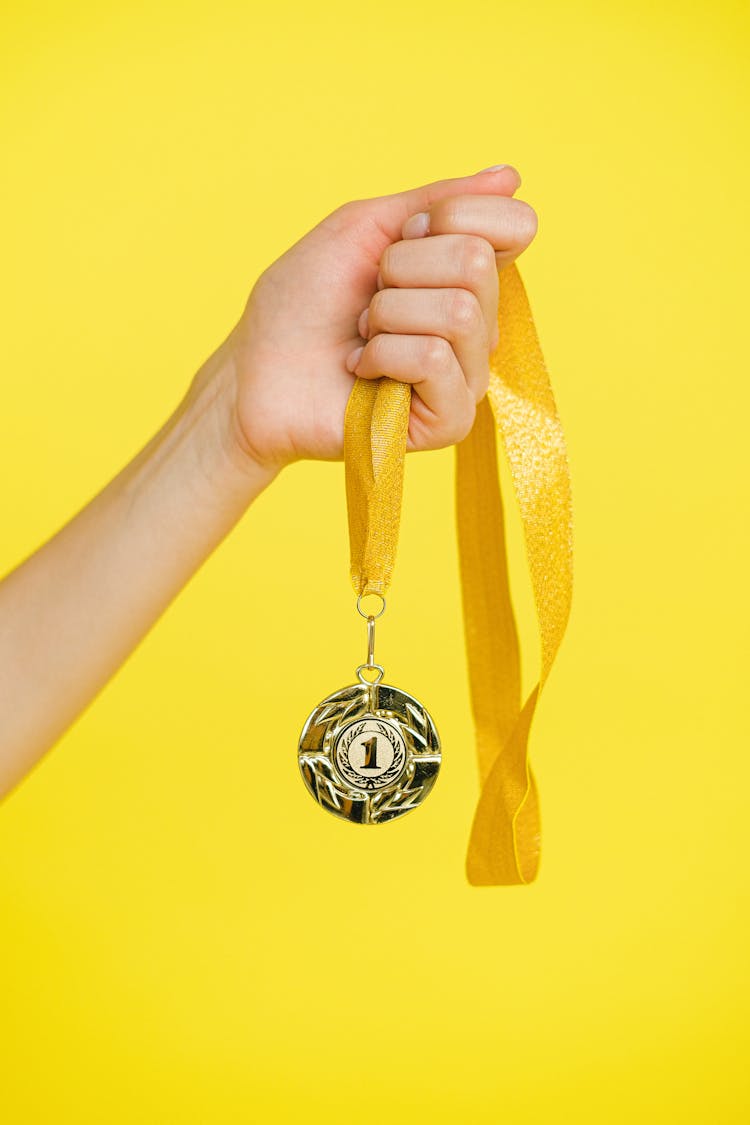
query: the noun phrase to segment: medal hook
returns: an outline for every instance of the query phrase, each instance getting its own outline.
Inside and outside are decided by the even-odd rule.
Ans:
[[[375,662],[375,622],[377,617],[381,616],[385,609],[385,597],[379,594],[373,595],[381,598],[382,606],[376,614],[364,612],[361,605],[361,600],[364,595],[360,594],[357,599],[357,609],[361,616],[366,617],[367,623],[367,657],[366,662],[358,667],[356,673],[360,682],[370,687],[381,682],[384,675],[384,670],[383,666]],[[375,671],[377,675],[375,679],[370,679],[362,673]]]
[[[367,617],[367,630],[368,644],[367,665],[374,665],[375,626],[375,617],[371,615]]]

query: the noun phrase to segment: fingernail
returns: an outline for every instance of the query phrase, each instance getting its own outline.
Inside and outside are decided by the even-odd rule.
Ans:
[[[359,361],[364,350],[364,346],[359,346],[350,353],[346,360],[346,366],[349,371],[354,371]]]
[[[376,286],[378,290],[382,290],[384,287],[384,282],[380,271],[378,271],[376,282]]]
[[[361,337],[367,338],[369,315],[369,309],[365,307],[358,320],[358,330]]]
[[[404,224],[402,228],[402,238],[412,238],[421,237],[427,234],[429,230],[429,212],[419,212],[409,217]]]
[[[522,177],[518,171],[514,166],[507,164],[499,164],[481,170],[474,175],[480,175],[484,173],[494,172],[498,172],[502,170],[509,170],[515,173],[518,183],[517,187],[521,185],[522,181]]]

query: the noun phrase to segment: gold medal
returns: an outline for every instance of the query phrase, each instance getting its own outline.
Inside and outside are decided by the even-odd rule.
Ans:
[[[298,752],[299,767],[308,790],[323,808],[344,819],[363,824],[379,824],[403,815],[420,805],[435,784],[441,761],[439,736],[430,714],[417,699],[395,686],[383,683],[384,669],[374,658],[375,621],[385,610],[385,598],[378,615],[364,614],[358,597],[357,610],[367,619],[368,639],[367,661],[355,670],[359,682],[343,688],[324,699],[308,716],[300,736]]]

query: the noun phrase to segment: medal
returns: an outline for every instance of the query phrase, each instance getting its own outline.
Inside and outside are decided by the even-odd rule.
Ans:
[[[367,621],[367,661],[356,669],[357,683],[343,688],[324,699],[310,714],[300,736],[298,754],[299,767],[308,790],[323,808],[341,818],[361,824],[379,824],[399,817],[417,807],[431,791],[437,777],[441,760],[439,736],[431,716],[420,702],[403,690],[383,682],[384,668],[374,659],[375,621],[385,611],[385,597],[377,615],[367,614],[361,609],[361,594],[357,600],[357,610]]]

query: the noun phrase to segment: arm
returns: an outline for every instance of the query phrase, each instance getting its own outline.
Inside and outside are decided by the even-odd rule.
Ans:
[[[0,581],[0,798],[18,783],[93,699],[260,492],[290,463],[303,458],[342,460],[345,409],[355,376],[377,379],[383,374],[414,384],[406,450],[436,449],[458,442],[468,433],[489,381],[488,353],[497,342],[498,269],[515,259],[536,235],[536,214],[527,203],[510,198],[521,182],[515,168],[504,166],[471,176],[436,182],[396,194],[349,202],[330,214],[265,270],[254,286],[237,326],[197,373],[176,410],[136,457],[56,534]]]
[[[177,409],[137,456],[61,529],[0,582],[0,796],[8,792],[61,735],[103,687],[191,577],[276,473],[240,455],[232,434],[234,379],[226,349],[220,349],[200,372]]]

